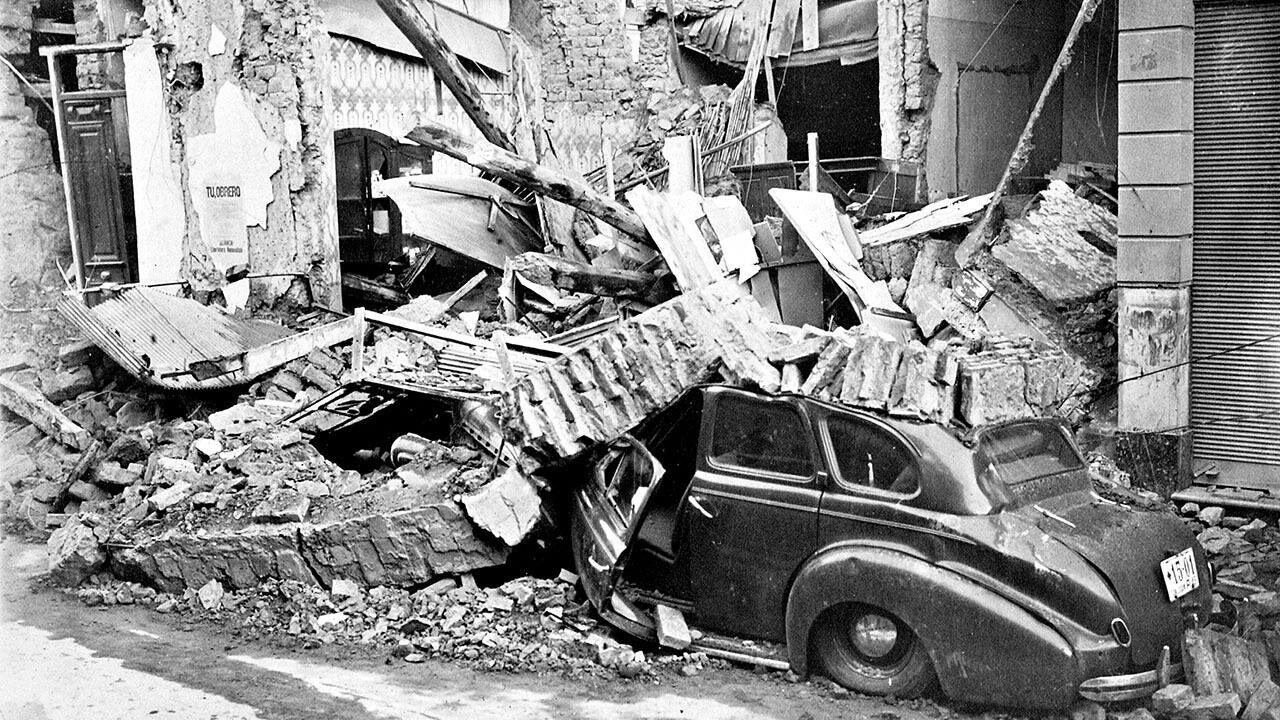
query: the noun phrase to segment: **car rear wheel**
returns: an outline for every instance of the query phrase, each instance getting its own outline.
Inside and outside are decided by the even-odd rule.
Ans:
[[[930,660],[922,644],[906,625],[887,612],[870,606],[851,605],[837,608],[829,613],[819,622],[813,642],[814,659],[822,672],[842,686],[864,694],[915,697],[930,688],[936,677]]]

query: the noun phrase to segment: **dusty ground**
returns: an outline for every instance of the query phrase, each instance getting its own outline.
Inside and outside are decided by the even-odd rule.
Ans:
[[[125,719],[160,717],[215,719],[280,719],[489,718],[766,718],[775,719],[866,718],[870,720],[936,720],[940,718],[1007,717],[993,713],[972,716],[929,701],[897,702],[848,695],[821,681],[790,683],[782,673],[758,674],[739,668],[709,670],[693,678],[665,676],[653,681],[478,672],[439,662],[408,663],[388,659],[384,652],[356,647],[323,646],[310,650],[258,640],[243,641],[216,624],[195,623],[180,615],[162,615],[141,606],[88,607],[73,596],[32,582],[44,566],[44,547],[6,538],[0,545],[0,720]]]

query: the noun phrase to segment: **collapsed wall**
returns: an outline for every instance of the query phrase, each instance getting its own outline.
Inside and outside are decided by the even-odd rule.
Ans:
[[[36,124],[34,112],[27,106],[21,81],[7,68],[0,68],[0,194],[6,199],[0,206],[0,287],[9,288],[13,279],[35,279],[51,266],[50,261],[57,253],[69,251],[69,237],[63,188],[47,133]],[[12,57],[27,55],[30,51],[33,1],[29,0],[13,0],[0,5],[0,55]]]
[[[329,40],[314,4],[308,0],[231,0],[227,2],[147,3],[147,20],[154,33],[172,137],[173,157],[180,169],[185,222],[180,274],[199,289],[221,286],[227,270],[246,265],[253,274],[294,273],[305,276],[317,303],[336,307],[340,301],[329,69]],[[301,287],[287,277],[257,282],[253,292],[267,302]]]

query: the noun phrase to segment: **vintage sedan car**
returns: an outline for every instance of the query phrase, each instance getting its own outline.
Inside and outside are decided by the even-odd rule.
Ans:
[[[901,421],[802,396],[761,394],[724,386],[697,387],[628,436],[590,458],[572,498],[572,546],[588,597],[603,618],[636,638],[656,639],[656,607],[675,608],[709,638],[755,638],[785,644],[785,664],[801,675],[815,670],[860,693],[902,696],[918,694],[937,684],[952,699],[1013,707],[1060,708],[1081,696],[1105,701],[1141,697],[1179,672],[1180,631],[1206,619],[1211,581],[1203,549],[1176,517],[1117,504],[1094,494],[1085,465],[1066,428],[1052,420],[1021,420],[960,434],[941,425]]]

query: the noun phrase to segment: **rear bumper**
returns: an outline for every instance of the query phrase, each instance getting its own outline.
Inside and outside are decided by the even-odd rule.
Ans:
[[[1081,683],[1079,693],[1083,698],[1099,702],[1114,702],[1138,699],[1148,697],[1161,687],[1182,678],[1182,664],[1161,662],[1155,669],[1134,674],[1101,676],[1088,679]]]

